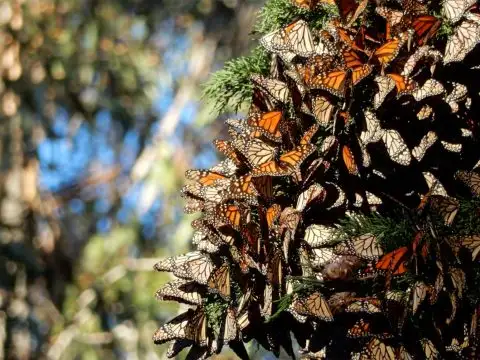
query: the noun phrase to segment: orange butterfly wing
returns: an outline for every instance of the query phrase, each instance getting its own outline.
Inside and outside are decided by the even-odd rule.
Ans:
[[[271,229],[273,225],[273,224],[279,216],[281,212],[281,208],[280,205],[276,204],[274,204],[266,210],[266,217],[268,228]]]
[[[320,75],[313,78],[311,82],[312,86],[318,88],[326,90],[339,97],[344,97],[346,79],[347,77],[347,73],[345,70],[341,70],[337,69],[330,72],[325,75]]]
[[[375,267],[378,270],[382,270],[390,272],[394,275],[401,275],[407,271],[405,264],[405,258],[408,251],[408,247],[404,246],[382,256],[376,264]]]
[[[344,145],[342,150],[342,154],[345,165],[349,173],[353,175],[357,175],[358,173],[358,168],[355,161],[353,154],[350,148],[346,145]]]
[[[390,77],[390,78],[394,80],[398,95],[402,95],[403,94],[412,92],[415,88],[416,87],[415,82],[410,79],[405,77],[398,74],[391,73],[386,75]]]
[[[213,185],[216,181],[222,179],[226,179],[226,176],[213,172],[208,171],[194,170],[188,170],[186,173],[186,177],[189,179],[199,182],[201,185],[205,186],[209,186]]]
[[[282,111],[271,111],[273,112],[268,112],[264,114],[255,122],[250,123],[250,118],[249,121],[249,125],[253,126],[258,127],[269,135],[275,139],[281,139],[281,134],[279,130],[280,121],[282,117]]]
[[[374,55],[382,66],[386,65],[396,58],[400,49],[404,42],[401,39],[397,38],[391,40],[387,42],[376,50],[375,49]]]
[[[213,141],[213,143],[217,150],[228,158],[232,160],[236,165],[240,165],[241,161],[236,152],[234,147],[233,146],[230,141],[220,140],[218,139]]]
[[[415,18],[412,22],[412,27],[418,39],[417,41],[420,46],[427,42],[430,38],[434,36],[441,24],[441,20],[440,20],[434,16],[427,15],[423,15]]]

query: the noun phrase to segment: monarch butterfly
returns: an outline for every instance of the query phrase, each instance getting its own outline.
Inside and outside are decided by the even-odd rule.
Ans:
[[[362,206],[363,202],[363,198],[360,194],[356,193],[355,194],[355,200],[353,204],[353,206],[358,207],[356,208],[360,208]]]
[[[214,228],[204,217],[192,221],[191,225],[196,231],[200,231],[207,234],[210,241],[214,241],[211,239],[218,239],[219,241],[215,241],[214,243],[219,246],[223,243],[225,243],[229,245],[233,245],[234,238],[232,235],[233,230],[229,229],[225,227],[219,228]]]
[[[429,46],[421,46],[411,55],[405,63],[401,75],[407,77],[411,75],[413,71],[416,67],[419,62],[424,59],[429,60],[431,65],[435,65],[438,61],[442,59],[442,54],[438,51]]]
[[[418,145],[412,149],[412,155],[419,161],[421,161],[425,155],[426,151],[437,141],[438,137],[436,133],[432,131],[429,131],[421,140],[419,144],[420,145]]]
[[[378,205],[382,205],[383,203],[381,199],[377,196],[367,191],[366,193],[367,203],[368,203],[370,207],[375,207]]]
[[[382,104],[384,101],[386,97],[395,87],[395,81],[390,77],[382,75],[378,76],[376,76],[374,80],[377,84],[379,89],[377,93],[375,93],[374,98],[374,109],[378,109]]]
[[[191,261],[205,257],[203,256],[205,255],[198,251],[194,251],[184,254],[165,258],[158,262],[154,265],[154,269],[158,271],[165,271],[172,272],[177,269],[185,263]]]
[[[454,338],[452,339],[451,344],[451,345],[445,347],[446,351],[449,352],[453,352],[458,354],[459,355],[461,354],[462,350],[468,347],[469,347],[470,343],[469,342],[468,335],[466,335],[462,343],[460,343],[458,339]]]
[[[299,56],[306,57],[313,55],[314,49],[313,39],[307,24],[302,20],[297,20],[284,28],[271,32],[260,39],[260,43],[268,50],[272,52],[277,53],[284,51],[290,51]]]
[[[368,76],[373,70],[372,66],[363,62],[355,51],[350,49],[345,49],[343,52],[343,60],[346,67],[352,71],[352,84],[355,86],[362,80]]]
[[[185,348],[193,345],[193,343],[191,340],[183,339],[175,339],[169,346],[166,353],[167,358],[173,358]]]
[[[351,247],[352,247],[356,255],[361,258],[368,260],[374,260],[378,258],[383,255],[383,251],[379,244],[376,236],[372,234],[365,234],[354,238],[350,240]]]
[[[404,12],[403,11],[399,11],[389,8],[382,6],[377,6],[375,9],[377,13],[385,19],[387,23],[386,32],[385,36],[387,40],[391,39],[391,28],[400,23],[402,20],[404,16]]]
[[[269,229],[272,229],[274,223],[279,217],[281,212],[281,208],[280,205],[276,204],[274,204],[266,210],[266,217],[267,225]]]
[[[217,173],[225,176],[226,177],[230,177],[234,175],[238,169],[234,162],[230,159],[225,159],[219,163],[215,166],[209,169],[209,171],[213,173]]]
[[[195,310],[190,309],[186,312],[179,315],[164,325],[155,332],[153,339],[156,344],[161,344],[171,340],[180,339],[184,339],[193,341],[201,346],[205,346],[207,342],[207,322],[203,308],[200,307]]]
[[[338,243],[333,249],[333,252],[337,255],[355,255],[355,253],[351,246],[351,244],[347,241],[346,241]]]
[[[263,297],[263,303],[261,303],[260,312],[261,315],[267,319],[272,315],[273,309],[273,287],[271,284],[267,283],[264,290]]]
[[[428,15],[421,15],[413,19],[411,23],[411,27],[414,31],[417,38],[417,42],[420,46],[424,44],[430,39],[434,36],[441,24],[441,20],[434,16]]]
[[[348,337],[354,339],[368,337],[373,336],[373,335],[371,331],[371,326],[370,322],[367,322],[362,318],[356,322],[352,327],[348,329],[347,334]]]
[[[464,271],[459,268],[451,268],[453,269],[449,269],[449,273],[453,286],[455,289],[459,298],[463,298],[463,293],[465,288],[466,282],[466,275]]]
[[[367,150],[366,144],[362,143],[360,143],[360,146],[362,154],[362,165],[365,169],[366,168],[370,167],[371,163],[371,158]]]
[[[303,161],[311,154],[315,151],[315,147],[310,144],[308,145],[302,145],[293,150],[288,152],[281,155],[278,162],[274,160],[263,164],[253,169],[250,174],[254,177],[270,175],[268,176],[285,176],[290,175],[298,169]]]
[[[236,313],[234,309],[230,307],[229,307],[226,312],[224,321],[222,327],[223,336],[222,337],[224,342],[228,343],[235,340],[237,338],[238,334],[238,327],[236,319]]]
[[[433,109],[428,105],[424,105],[417,114],[417,118],[420,120],[424,120],[429,118],[432,114],[433,113]]]
[[[382,312],[381,307],[381,303],[379,299],[375,298],[367,298],[363,299],[357,300],[348,305],[345,311],[349,313],[361,313],[374,314]]]
[[[255,138],[258,132],[269,139],[273,141],[280,142],[282,138],[282,135],[280,131],[280,127],[283,114],[281,111],[272,111],[263,113],[256,107],[252,105],[247,121],[248,126],[255,132]]]
[[[477,0],[443,0],[443,6],[441,12],[444,17],[448,19],[451,23],[455,23],[459,21],[467,10],[475,4]]]
[[[300,194],[297,201],[296,210],[301,212],[305,209],[308,204],[317,199],[320,197],[325,198],[326,194],[325,190],[322,186],[317,183],[314,183],[306,190]]]
[[[321,125],[325,127],[329,125],[334,107],[332,103],[324,96],[314,96],[311,101],[311,105],[313,114],[317,122]]]
[[[318,89],[325,90],[336,96],[340,97],[340,98],[344,97],[346,80],[347,80],[347,71],[340,69],[335,69],[331,70],[323,71],[322,72],[310,78],[307,77],[305,80],[307,80],[306,84],[309,88],[314,89]]]
[[[462,84],[457,83],[453,83],[453,89],[450,94],[448,94],[445,98],[445,103],[446,101],[452,110],[452,114],[458,112],[459,107],[458,102],[461,101],[465,100],[468,94],[468,90],[466,86]]]
[[[458,171],[456,175],[456,177],[467,185],[475,196],[480,196],[480,174],[477,173],[472,171],[473,172],[463,171]]]
[[[207,284],[209,278],[214,268],[214,265],[210,258],[206,256],[203,256],[183,263],[180,267],[173,270],[172,273],[179,278],[190,279],[204,285]]]
[[[445,90],[442,84],[438,81],[434,79],[428,79],[424,84],[423,86],[413,91],[412,94],[415,99],[415,100],[419,102],[428,97],[436,96],[441,94],[445,92]]]
[[[252,83],[257,86],[264,91],[274,99],[279,102],[284,104],[288,102],[290,95],[287,85],[285,83],[275,79],[267,78],[257,74],[251,76]]]
[[[456,153],[460,153],[462,150],[462,144],[460,143],[452,143],[444,141],[441,141],[441,144],[445,150]]]
[[[473,18],[478,21],[464,20],[456,29],[454,34],[449,37],[447,43],[443,60],[444,64],[447,64],[451,62],[458,62],[463,60],[468,54],[480,41],[480,16],[478,15],[472,14]]]
[[[207,202],[214,203],[218,203],[222,201],[223,197],[222,192],[228,187],[228,183],[219,182],[214,185],[206,187],[202,186],[197,183],[192,184],[188,184],[183,187],[181,191],[182,197],[191,198],[198,200],[202,200],[205,204]]]
[[[459,239],[461,245],[471,251],[472,251],[472,257],[473,261],[477,257],[479,252],[480,252],[480,236],[478,235],[472,235],[470,236],[464,236]]]
[[[378,262],[375,265],[375,269],[380,270],[387,271],[387,273],[394,275],[400,275],[404,274],[407,270],[405,263],[406,263],[406,258],[409,253],[409,250],[407,246],[404,246],[386,254],[380,258]]]
[[[195,282],[183,280],[176,280],[167,283],[160,289],[157,291],[155,295],[158,300],[166,301],[171,300],[187,304],[194,305],[198,305],[202,304],[205,293],[202,288],[202,287],[195,283]]]
[[[411,159],[411,153],[400,134],[396,130],[390,129],[384,131],[382,135],[382,139],[386,147],[388,155],[389,155],[391,160],[401,165],[406,166],[410,165]]]
[[[420,340],[423,350],[425,354],[425,359],[428,360],[434,360],[439,359],[439,352],[431,341],[431,340],[430,340],[426,338]]]
[[[191,198],[187,198],[184,207],[184,212],[187,214],[191,214],[197,212],[203,211],[205,202],[203,200],[199,199]]]
[[[210,289],[215,291],[219,293],[222,297],[228,299],[230,296],[230,266],[226,263],[225,263],[213,272],[208,280],[207,284]]]
[[[330,248],[322,248],[320,249],[314,249],[312,250],[312,254],[311,263],[313,268],[318,269],[333,261],[336,257],[334,251]]]
[[[333,316],[329,306],[327,302],[324,298],[320,292],[315,292],[305,297],[297,296],[294,300],[292,306],[294,311],[301,315],[306,316],[310,316],[318,318],[324,321],[333,321]]]
[[[272,178],[267,176],[262,176],[264,177],[257,177],[252,179],[252,181],[258,193],[260,194],[267,199],[271,199],[273,196],[273,185]]]
[[[399,360],[413,360],[413,358],[412,356],[406,349],[403,345],[401,345],[397,352],[397,356]]]
[[[342,27],[339,23],[334,20],[332,23],[332,27],[335,29],[334,33],[336,34],[335,38],[339,38],[346,46],[354,50],[367,53],[366,52],[364,48],[364,44],[360,43],[358,36],[357,38],[358,33],[353,33],[349,31]]]
[[[329,184],[333,185],[336,189],[337,194],[338,194],[336,199],[334,203],[326,209],[329,210],[334,209],[342,206],[346,204],[346,199],[345,192],[337,185],[336,184],[327,182],[327,184]]]
[[[235,149],[230,141],[216,139],[212,142],[217,150],[224,155],[232,162],[237,166],[239,166],[243,163],[237,154]]]
[[[354,158],[353,153],[350,148],[346,145],[344,145],[342,151],[342,155],[344,163],[348,171],[351,175],[358,175],[359,173],[357,165]]]
[[[399,35],[399,37],[393,39],[388,41],[384,44],[375,50],[373,54],[378,62],[379,62],[381,66],[386,66],[396,58],[406,41],[408,37],[408,33],[404,33]]]
[[[448,193],[444,187],[434,175],[429,172],[424,172],[422,173],[429,189],[428,195],[438,195],[446,197],[448,197]]]
[[[319,36],[318,42],[315,48],[315,54],[317,55],[321,55],[334,56],[336,53],[336,47],[334,43],[331,38],[331,35],[325,30],[321,30]]]
[[[425,299],[428,293],[429,289],[429,288],[424,282],[420,281],[419,281],[415,283],[412,293],[412,310],[413,314],[415,314],[421,304]]]
[[[335,228],[329,227],[322,225],[314,224],[306,227],[304,239],[312,248],[317,248],[331,243],[336,240],[335,234],[336,230]]]
[[[251,175],[244,175],[237,178],[232,178],[230,181],[229,187],[222,192],[223,200],[228,200],[226,199],[235,200],[244,200],[248,203],[252,205],[257,205],[258,203],[257,197],[259,194],[254,185]]]
[[[204,238],[197,242],[196,247],[198,251],[202,251],[210,254],[217,253],[220,249],[220,244],[216,243],[212,243],[211,238]]]
[[[364,115],[366,122],[366,131],[361,132],[360,138],[363,144],[366,145],[370,143],[379,141],[382,137],[385,130],[381,129],[380,122],[376,116],[375,113],[368,109],[364,111]]]
[[[208,204],[208,207],[206,207],[206,212],[207,214],[206,219],[214,224],[228,224],[232,226],[235,230],[239,230],[242,221],[244,216],[246,215],[244,209],[241,209],[238,205],[232,204],[227,204],[224,203],[220,204]]]
[[[270,284],[277,286],[281,286],[283,279],[283,267],[284,259],[283,261],[282,251],[276,249],[272,255],[268,258],[267,277]]]
[[[303,9],[312,10],[316,8],[319,4],[326,4],[333,5],[335,4],[335,0],[291,0],[292,3],[296,6]]]
[[[227,177],[222,174],[214,172],[207,170],[187,170],[185,174],[185,175],[187,179],[199,182],[200,184],[204,186],[208,186],[212,185],[218,180],[222,179],[226,179]]]
[[[234,146],[239,152],[243,154],[251,166],[255,167],[265,163],[271,160],[275,157],[276,153],[276,147],[271,146],[259,139],[255,139],[246,138],[242,136],[237,136],[233,141]]]
[[[401,96],[406,94],[410,94],[413,90],[414,91],[417,86],[416,82],[409,78],[398,74],[392,73],[387,74],[392,80],[394,80],[397,92],[397,98]]]
[[[354,23],[363,12],[368,4],[368,0],[362,0],[358,3],[354,0],[335,0],[340,13],[340,15],[345,23],[349,26]]]
[[[402,291],[398,290],[387,290],[385,293],[385,300],[388,302],[395,302],[404,305],[408,302],[408,296],[407,292]]]
[[[377,338],[373,338],[367,345],[368,353],[372,355],[368,359],[383,360],[396,360],[394,348],[392,346],[388,345],[381,341]]]

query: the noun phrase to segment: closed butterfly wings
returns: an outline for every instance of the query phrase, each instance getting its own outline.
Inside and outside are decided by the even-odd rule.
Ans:
[[[426,98],[443,94],[445,90],[442,84],[438,81],[432,78],[427,80],[422,87],[419,88],[412,92],[412,96],[414,97],[417,102],[419,102]]]
[[[266,35],[260,40],[261,44],[268,50],[277,53],[281,54],[287,51],[300,56],[307,57],[314,54],[314,45],[312,35],[306,23],[302,20],[299,20],[283,28]]]
[[[197,305],[201,305],[203,301],[203,297],[205,294],[205,290],[200,286],[193,281],[183,280],[174,280],[164,285],[161,289],[156,292],[156,296],[158,300],[171,300],[188,304]]]
[[[374,109],[378,109],[382,104],[387,96],[395,87],[395,82],[391,77],[382,75],[380,75],[375,77],[375,79],[374,79],[378,86],[378,90],[374,96],[374,100],[373,105]]]
[[[458,22],[463,16],[468,9],[476,3],[476,0],[443,0],[441,13],[446,19],[452,23]]]
[[[433,131],[429,131],[421,140],[419,144],[415,147],[412,150],[412,155],[419,161],[421,161],[430,147],[435,144],[438,138],[437,134]]]
[[[381,139],[385,145],[388,154],[391,160],[401,165],[406,166],[410,164],[411,158],[411,153],[399,132],[393,129],[382,129],[378,120],[374,112],[370,110],[365,110],[364,113],[366,121],[366,130],[361,133],[360,138],[362,147],[370,143],[379,141]]]
[[[157,330],[153,337],[156,344],[160,344],[177,339],[183,339],[192,341],[201,346],[205,346],[207,342],[207,322],[203,308],[200,307],[195,310],[190,309],[186,312],[181,314],[170,321]]]
[[[454,33],[448,38],[443,60],[444,64],[448,64],[452,62],[458,62],[463,60],[480,41],[480,16],[477,14],[471,14],[468,19],[465,20],[456,28]]]

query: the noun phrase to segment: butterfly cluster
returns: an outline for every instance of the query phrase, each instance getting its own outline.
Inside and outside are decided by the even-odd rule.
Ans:
[[[159,328],[153,338],[157,344],[169,342],[168,358],[189,347],[188,359],[205,359],[228,345],[243,359],[249,359],[244,343],[253,339],[278,357],[281,348],[294,358],[290,332],[295,336],[305,358],[359,359],[468,358],[476,345],[477,311],[467,298],[471,264],[480,251],[480,236],[475,234],[454,234],[451,230],[459,213],[461,196],[480,196],[478,110],[480,85],[477,80],[480,59],[476,46],[480,41],[480,14],[476,0],[417,1],[411,0],[378,2],[366,0],[291,0],[295,5],[313,12],[323,6],[336,6],[339,13],[320,29],[312,29],[302,18],[261,38],[261,44],[273,55],[270,76],[252,75],[253,94],[246,120],[227,120],[229,140],[214,140],[214,145],[226,159],[209,169],[187,171],[188,184],[182,189],[186,213],[201,212],[201,217],[194,221],[193,252],[159,261],[154,268],[171,273],[179,279],[169,282],[157,292],[157,298],[189,304],[193,307]],[[350,234],[342,232],[342,220],[375,213],[390,217],[393,207],[400,207],[411,220],[412,232],[402,246],[392,248],[386,235],[369,232]]]

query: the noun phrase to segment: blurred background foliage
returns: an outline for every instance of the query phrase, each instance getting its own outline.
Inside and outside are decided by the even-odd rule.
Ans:
[[[176,305],[156,302],[154,292],[167,280],[166,275],[153,272],[151,267],[160,257],[188,250],[192,218],[184,215],[178,191],[183,182],[184,170],[193,167],[208,167],[216,161],[210,140],[223,134],[214,112],[200,101],[201,84],[228,59],[246,53],[251,42],[250,32],[261,1],[223,0],[180,1],[172,0],[0,0],[0,359],[163,359],[165,348],[154,346],[151,337],[157,326],[178,312]],[[220,358],[234,358],[227,353]]]

